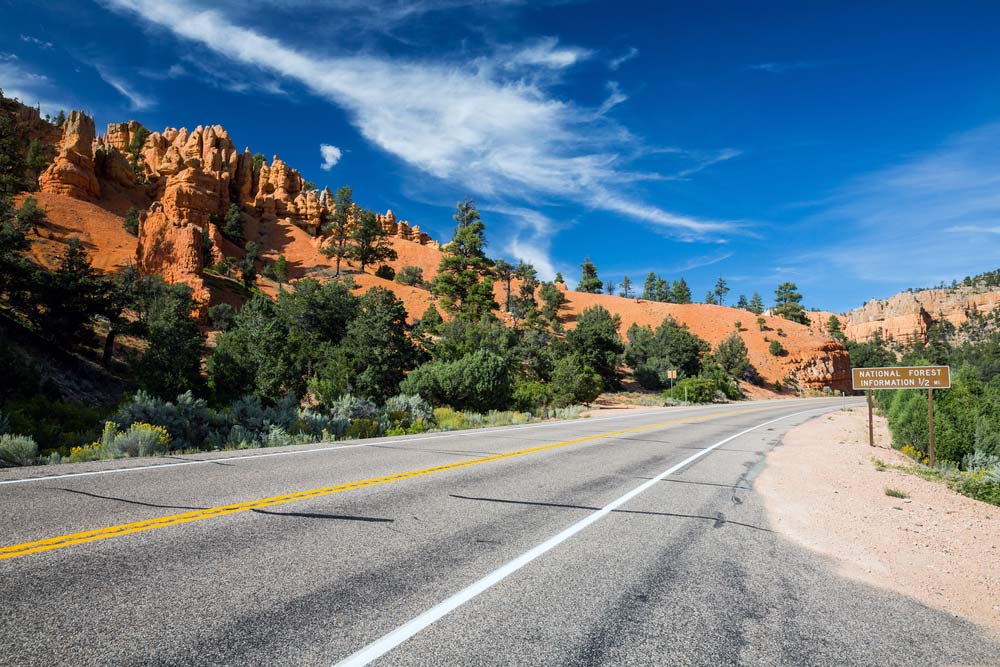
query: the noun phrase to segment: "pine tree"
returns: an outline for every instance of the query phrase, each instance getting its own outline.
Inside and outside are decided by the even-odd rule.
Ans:
[[[758,292],[754,292],[750,300],[748,309],[749,311],[758,315],[762,314],[764,310],[764,305],[763,300],[761,296]]]
[[[536,320],[539,313],[538,306],[535,296],[535,292],[538,287],[537,272],[533,265],[521,261],[514,271],[514,275],[520,282],[518,293],[514,299],[510,311],[516,321],[523,320],[530,324]]]
[[[705,304],[713,305],[717,305],[716,297],[716,293],[713,291],[707,291],[704,301]]]
[[[47,166],[49,161],[47,157],[44,145],[36,138],[30,141],[25,159],[26,165],[31,174],[31,190],[36,189],[38,177]]]
[[[655,300],[661,302],[667,303],[671,301],[671,291],[670,282],[658,275],[656,280],[655,295]]]
[[[430,334],[435,334],[439,333],[444,320],[432,302],[428,307],[420,319],[418,327],[421,333]]]
[[[226,238],[236,243],[244,240],[244,229],[240,207],[235,204],[230,204],[225,215],[221,231]]]
[[[827,330],[830,336],[835,340],[842,343],[846,342],[846,337],[843,331],[841,321],[837,316],[832,314],[829,318],[827,324]]]
[[[749,302],[745,294],[741,293],[739,296],[735,306],[736,308],[745,310],[749,310]]]
[[[613,296],[617,287],[613,280],[608,280],[604,286],[604,290],[606,294]]]
[[[714,293],[716,296],[716,302],[719,306],[724,305],[724,297],[730,290],[727,283],[723,277],[719,277],[714,288]]]
[[[357,262],[361,271],[367,266],[382,262],[396,260],[397,254],[375,213],[369,210],[363,210],[358,213],[356,224],[352,226],[349,244],[346,253],[347,257]]]
[[[802,298],[802,294],[797,292],[797,287],[794,283],[788,282],[783,282],[775,291],[775,306],[773,310],[774,314],[785,318],[791,321],[807,325],[809,324],[809,320],[801,303]]]
[[[93,336],[90,324],[95,317],[103,312],[107,302],[110,286],[92,266],[83,244],[77,237],[72,237],[56,271],[40,273],[41,283],[38,289],[38,300],[42,308],[30,315],[38,330],[44,335],[64,345],[69,346],[92,340]]]
[[[581,278],[577,286],[577,291],[579,292],[599,294],[602,293],[602,283],[598,277],[596,266],[591,261],[588,256],[581,265]]]
[[[280,254],[274,263],[273,268],[273,272],[274,278],[279,285],[279,290],[281,285],[287,283],[289,275],[289,272],[287,260],[284,254]]]
[[[55,125],[61,127],[65,123],[66,119],[66,114],[64,110],[60,109],[55,120]]]
[[[555,277],[554,280],[555,283],[565,284],[565,281],[561,273],[562,272],[557,272]]]
[[[486,257],[484,250],[486,243],[484,236],[485,226],[471,198],[457,204],[454,220],[458,223],[452,241],[443,249],[444,255],[439,265],[438,272],[431,289],[444,309],[460,318],[478,321],[483,317],[492,315],[492,311],[500,308],[493,298],[493,262]]]
[[[631,289],[632,287],[632,283],[629,277],[627,275],[623,277],[621,284],[621,296],[626,298],[630,298],[633,294]]]
[[[320,252],[328,257],[334,257],[336,262],[335,266],[336,274],[339,275],[342,260],[347,254],[351,236],[351,224],[355,206],[351,187],[345,185],[338,189],[335,195],[335,210],[322,231],[330,236]]]
[[[514,266],[503,259],[499,259],[494,261],[494,268],[498,278],[504,286],[505,290],[505,299],[504,310],[509,313],[511,310],[511,283],[514,273]]]
[[[255,261],[259,251],[259,246],[255,243],[251,241],[246,243],[245,248],[245,254],[242,262],[240,266],[241,272],[241,279],[245,288],[249,289],[255,284],[257,276]]]
[[[679,304],[690,304],[692,301],[691,292],[683,277],[674,282],[672,289],[672,302]]]
[[[645,279],[643,289],[642,298],[646,300],[655,301],[657,300],[657,277],[654,272],[650,272]]]

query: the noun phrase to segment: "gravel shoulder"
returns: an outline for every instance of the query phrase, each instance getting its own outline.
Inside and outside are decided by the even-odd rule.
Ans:
[[[1000,637],[1000,508],[955,493],[944,485],[892,469],[878,470],[876,458],[890,465],[913,463],[891,447],[887,422],[875,416],[875,448],[868,446],[866,409],[829,413],[792,429],[766,459],[766,467],[755,481],[755,488],[763,497],[773,528],[801,544],[835,558],[842,564],[841,573],[915,598],[922,603],[981,624]],[[898,489],[910,497],[903,499],[887,496],[886,488]]]

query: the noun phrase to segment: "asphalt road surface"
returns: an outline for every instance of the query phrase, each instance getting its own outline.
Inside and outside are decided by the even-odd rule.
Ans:
[[[974,625],[900,595],[840,576],[836,564],[773,533],[752,484],[766,453],[788,429],[842,403],[817,399],[660,410],[556,423],[295,448],[0,471],[0,664],[7,665],[557,665],[1000,665],[1000,644]]]

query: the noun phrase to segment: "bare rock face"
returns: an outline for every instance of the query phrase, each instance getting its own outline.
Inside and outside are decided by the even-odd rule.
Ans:
[[[133,138],[143,126],[137,120],[131,120],[124,123],[114,123],[108,124],[106,133],[102,139],[103,145],[113,147],[122,153],[126,152]]]
[[[98,147],[95,153],[95,173],[99,181],[112,181],[125,189],[134,186],[136,182],[135,173],[129,160],[116,148],[106,144]]]
[[[82,199],[97,199],[100,195],[100,187],[95,171],[93,146],[95,138],[95,128],[93,119],[79,111],[72,111],[64,124],[59,152],[54,161],[39,177],[39,185],[42,192],[61,194]]]
[[[166,282],[188,284],[194,292],[194,297],[200,304],[199,315],[203,315],[208,303],[210,295],[202,277],[204,266],[202,251],[205,231],[197,225],[182,221],[172,221],[163,204],[156,201],[140,226],[136,253],[137,267],[142,275],[161,275]]]
[[[837,390],[843,390],[847,391],[850,387],[851,363],[848,352],[838,343],[831,340],[813,349],[799,350],[795,358],[790,360],[795,368],[792,374],[802,388],[820,390],[827,387]]]
[[[1000,306],[1000,289],[964,286],[951,289],[933,289],[900,293],[886,300],[873,300],[843,316],[845,336],[854,340],[868,340],[878,331],[885,338],[902,342],[927,341],[928,326],[935,320],[947,320],[957,327],[962,325],[974,311],[985,314]]]

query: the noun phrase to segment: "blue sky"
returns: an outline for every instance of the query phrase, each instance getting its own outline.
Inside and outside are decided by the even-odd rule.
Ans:
[[[475,196],[487,225],[491,255],[532,261],[546,278],[559,270],[573,283],[585,255],[593,258],[603,279],[640,281],[652,269],[670,280],[684,275],[698,299],[723,275],[735,295],[760,291],[769,302],[779,281],[797,282],[808,306],[841,311],[910,287],[925,286],[1000,267],[1000,7],[993,3],[521,2],[514,0],[282,0],[246,1],[56,0],[40,4],[0,0],[0,88],[48,111],[82,107],[103,124],[135,118],[152,129],[222,123],[239,146],[282,158],[320,186],[350,184],[363,206],[393,211],[447,242],[455,200]]]

